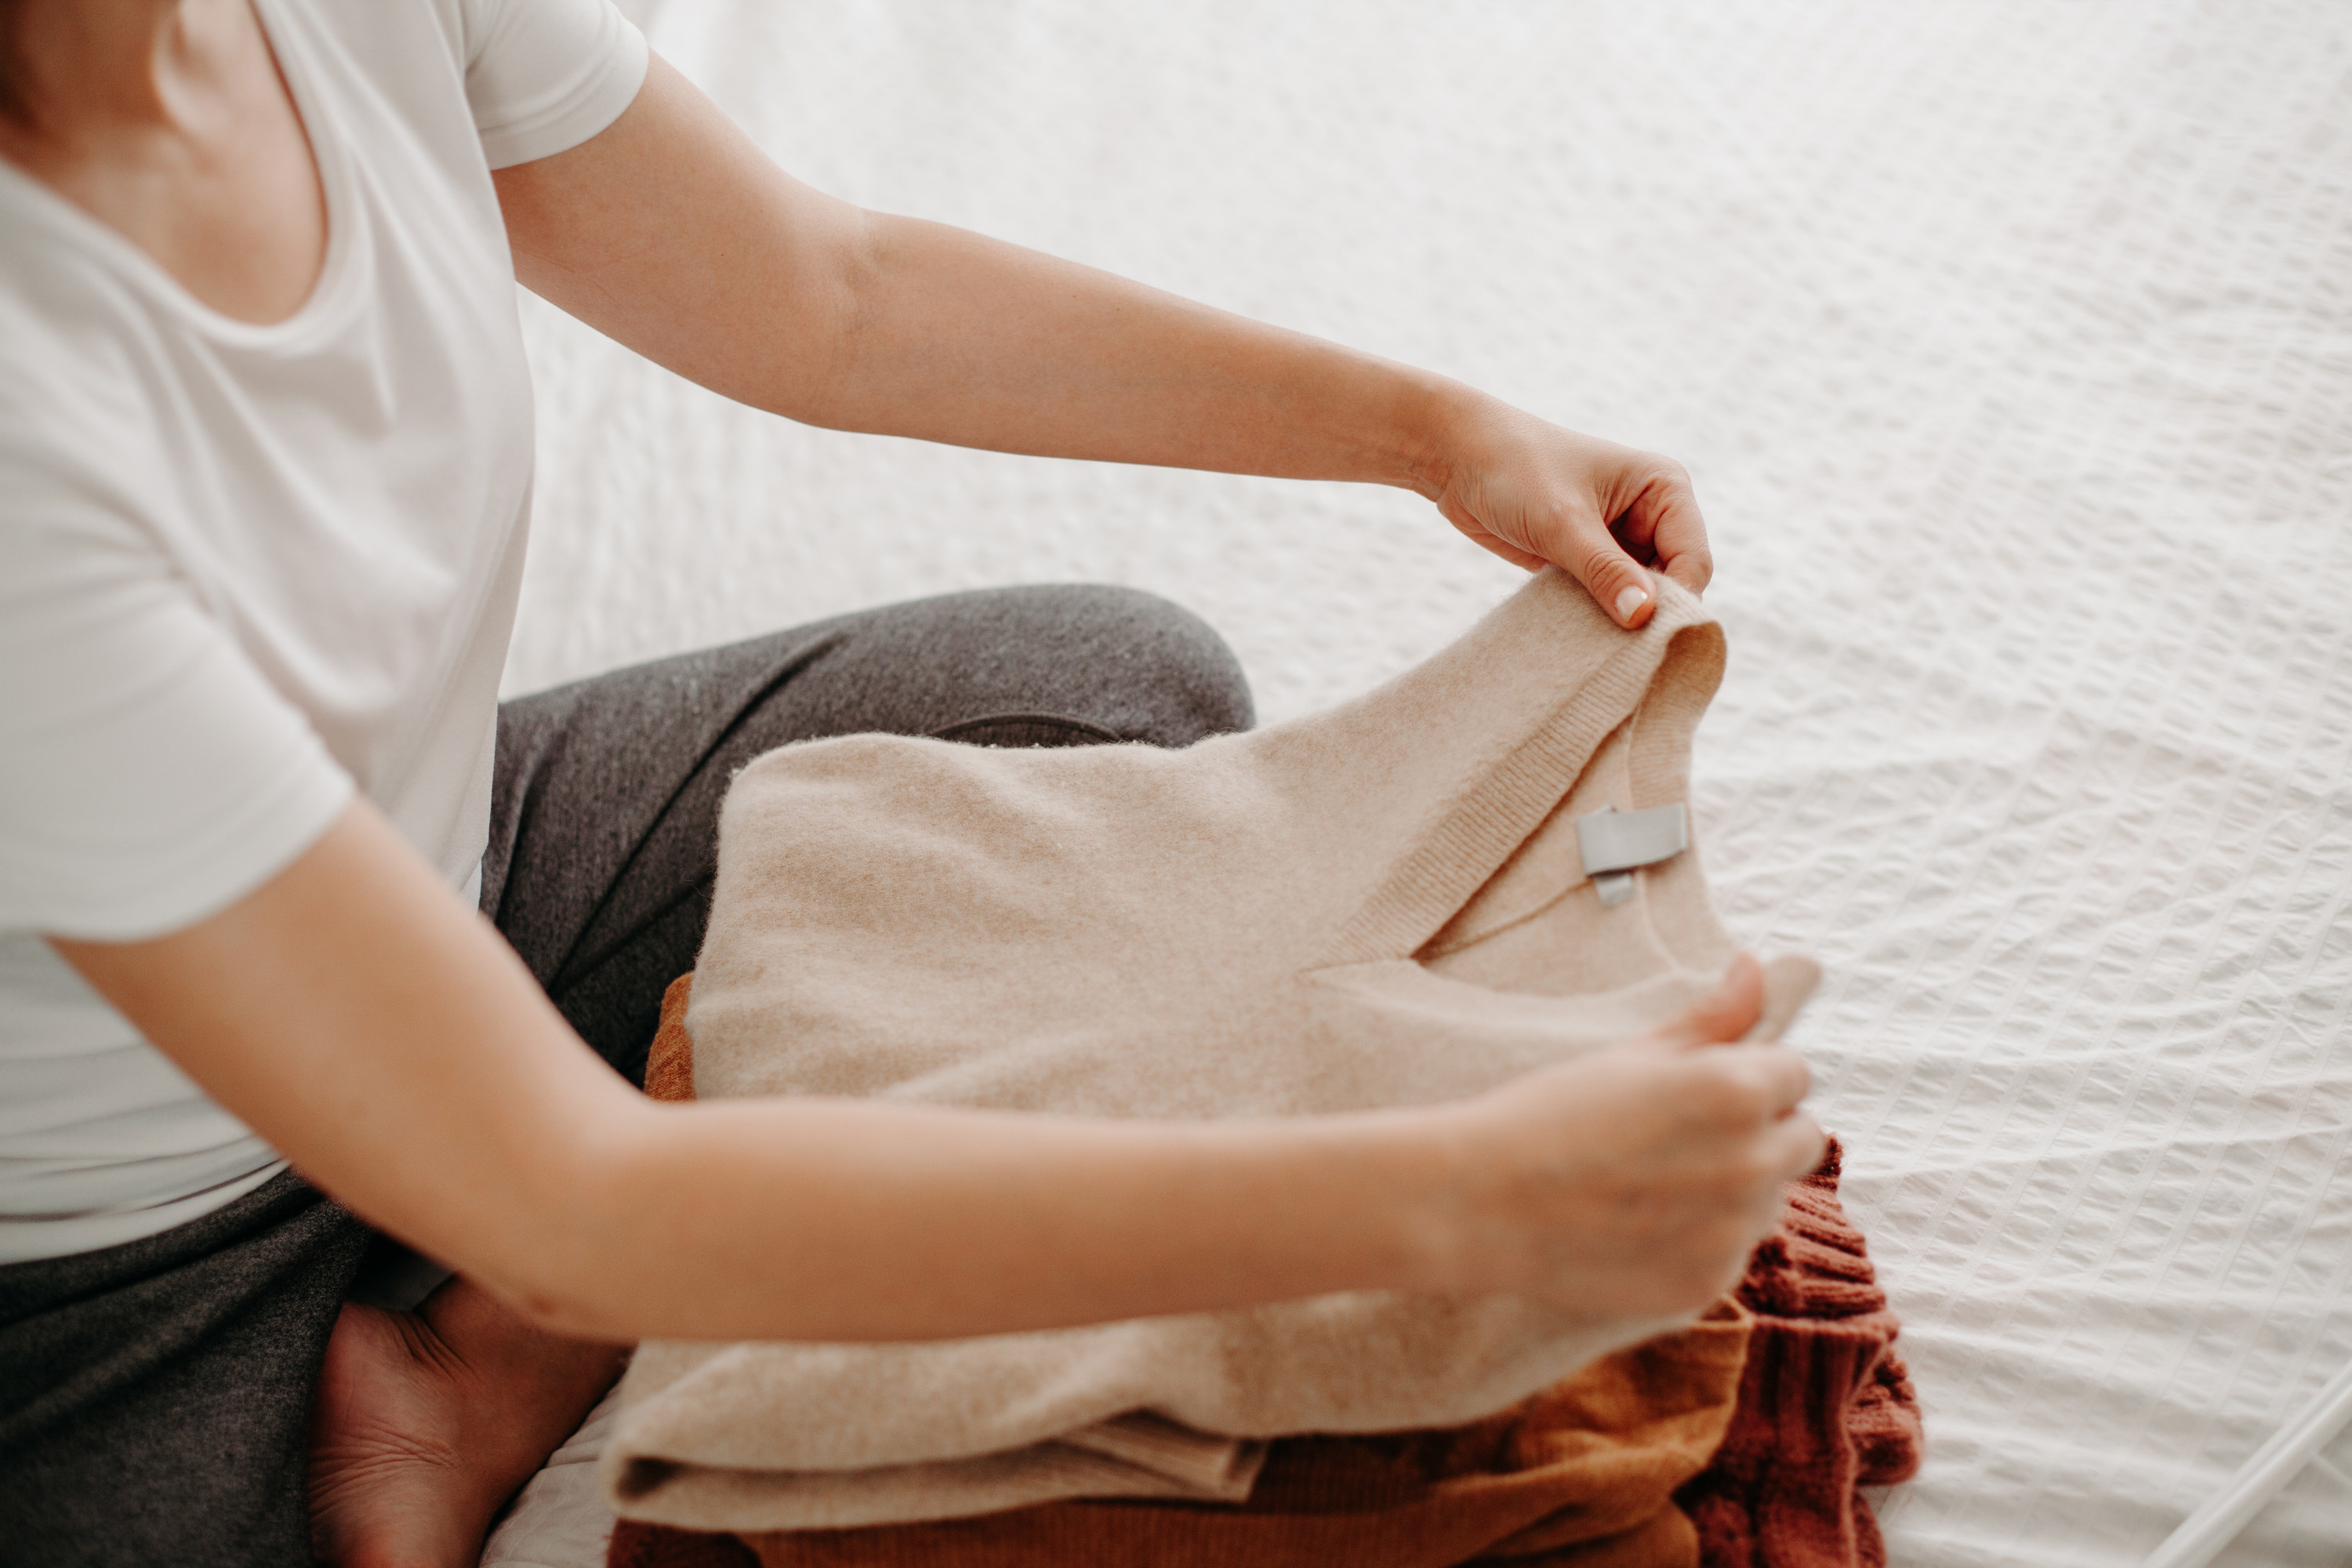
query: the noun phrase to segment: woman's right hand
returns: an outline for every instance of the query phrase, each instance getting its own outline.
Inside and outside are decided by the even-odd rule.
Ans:
[[[1799,1055],[1780,1046],[1736,1044],[1761,1014],[1762,969],[1742,954],[1717,991],[1666,1025],[1631,1042],[1526,1077],[1455,1109],[1456,1161],[1449,1217],[1456,1240],[1451,1255],[1465,1294],[1506,1289],[1550,1297],[1602,1317],[1699,1310],[1738,1281],[1753,1247],[1776,1227],[1787,1183],[1815,1169],[1825,1152],[1822,1133],[1800,1107],[1811,1075]]]

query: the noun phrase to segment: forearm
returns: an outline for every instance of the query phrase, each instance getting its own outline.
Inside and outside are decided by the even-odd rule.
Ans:
[[[1536,1289],[1595,1311],[1681,1310],[1705,1301],[1778,1214],[1778,1183],[1819,1158],[1819,1133],[1793,1111],[1806,1083],[1801,1061],[1766,1047],[1730,1047],[1759,1016],[1763,982],[1753,962],[1677,1026],[1458,1105],[1335,1117],[1208,1123],[1108,1121],[808,1099],[656,1106],[590,1056],[511,952],[364,803],[354,803],[318,843],[258,889],[182,931],[130,944],[53,939],[58,951],[203,1087],[338,1199],[555,1326],[590,1336],[886,1339],[955,1336],[1256,1303],[1349,1288],[1464,1294]]]
[[[636,100],[611,127],[578,147],[496,174],[519,279],[537,292],[669,369],[745,403],[809,423],[1006,451],[1289,477],[1379,482],[1417,489],[1469,538],[1516,565],[1562,565],[1624,626],[1642,626],[1656,602],[1644,563],[1701,591],[1713,570],[1687,475],[1670,460],[1566,431],[1447,379],[1176,298],[1095,270],[943,226],[866,213],[793,180],[674,69],[656,58]]]
[[[650,1107],[622,1140],[604,1139],[596,1169],[572,1190],[576,1212],[518,1231],[574,1237],[572,1247],[535,1247],[530,1276],[496,1267],[488,1279],[551,1326],[595,1337],[778,1338],[852,1341],[962,1336],[1240,1305],[1348,1288],[1433,1289],[1449,1271],[1439,1201],[1448,1153],[1432,1116],[1381,1116],[1220,1124],[1108,1121],[823,1100],[747,1100],[687,1107]]]
[[[1446,426],[1477,395],[1449,379],[1179,298],[1121,278],[958,229],[907,217],[866,214],[833,352],[819,358],[794,358],[725,391],[805,422],[1006,451],[1295,478],[1369,481],[1437,492]]]
[[[674,371],[737,400],[808,423],[1009,451],[1305,478],[1369,480],[1438,492],[1449,420],[1482,401],[1457,383],[1198,304],[1097,270],[941,225],[864,212],[793,180],[667,64],[656,58],[635,104],[609,130],[578,148],[497,174],[519,277],[531,289]]]
[[[356,803],[318,845],[247,900],[184,931],[141,944],[58,942],[59,951],[212,1093],[339,1200],[549,1322],[583,1335],[867,1339],[960,1335],[1260,1301],[1348,1286],[1411,1288],[1442,1282],[1445,1229],[1432,1205],[1452,1159],[1439,1120],[1396,1115],[1220,1125],[1123,1122],[945,1110],[833,1100],[765,1100],[664,1107],[645,1100],[587,1052],[505,943],[439,882],[373,808]]]

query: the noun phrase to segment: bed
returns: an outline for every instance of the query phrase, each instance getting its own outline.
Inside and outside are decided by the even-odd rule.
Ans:
[[[1923,1473],[1877,1500],[1895,1565],[2134,1564],[2352,1355],[2352,11],[2333,0],[2270,4],[1408,4],[1399,0],[1111,8],[1082,0],[637,0],[650,38],[804,179],[862,204],[964,224],[1461,377],[1563,422],[1686,460],[1715,531],[1732,668],[1698,745],[1697,827],[1726,921],[1761,950],[1811,952],[1829,976],[1801,1027],[1822,1121],[1847,1143],[1846,1193],[1900,1312],[1930,1435]],[[542,410],[536,529],[509,691],[897,597],[1021,580],[1107,580],[1156,590],[1200,610],[1239,650],[1270,720],[1351,694],[1441,645],[1515,583],[1410,494],[1005,458],[804,430],[725,404],[525,300]],[[585,1568],[603,1560],[593,1420],[517,1502],[485,1559],[504,1568]],[[2280,1567],[2352,1561],[2352,1436],[2326,1447],[2221,1561]]]

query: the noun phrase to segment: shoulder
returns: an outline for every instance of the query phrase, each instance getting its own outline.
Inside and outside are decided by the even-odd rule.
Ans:
[[[553,154],[583,142],[619,117],[641,88],[650,57],[644,37],[610,0],[446,0],[458,6],[467,49],[466,88],[485,152],[493,167],[509,166]]]
[[[313,79],[345,90],[362,89],[414,126],[443,127],[467,120],[492,167],[543,157],[584,140],[619,115],[642,82],[647,58],[644,38],[610,0],[327,0],[308,5],[278,0],[268,7],[273,35],[313,54]]]
[[[136,368],[142,350],[121,321],[108,322],[87,297],[66,289],[63,299],[43,299],[41,291],[18,289],[15,277],[0,278],[0,550],[14,557],[36,532],[110,531],[137,510],[131,494],[163,455],[155,450],[153,409]]]
[[[330,4],[286,7],[285,20],[310,22],[335,37],[357,47],[404,54],[421,47],[436,51],[446,63],[462,71],[503,56],[528,51],[564,38],[608,42],[625,29],[634,30],[609,0],[332,0]]]
[[[11,665],[47,667],[58,643],[105,625],[122,629],[158,592],[182,592],[182,578],[160,521],[173,503],[167,479],[173,463],[159,419],[152,369],[170,351],[158,342],[144,341],[138,313],[108,310],[100,278],[49,289],[26,286],[22,268],[0,268],[0,646]],[[0,254],[16,249],[15,235],[0,242]]]
[[[1,518],[21,514],[28,464],[45,470],[121,468],[142,457],[141,444],[153,430],[147,374],[171,351],[152,329],[152,318],[117,268],[92,248],[118,243],[20,174],[0,169],[0,472]]]
[[[327,4],[292,5],[280,0],[269,8],[274,36],[293,30],[399,72],[411,71],[430,60],[461,74],[483,59],[515,46],[517,37],[529,35],[544,15],[583,10],[581,0],[327,0]]]

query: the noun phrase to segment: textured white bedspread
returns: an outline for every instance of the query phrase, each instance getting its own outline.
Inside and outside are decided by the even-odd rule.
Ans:
[[[1895,1564],[2135,1563],[2352,1351],[2352,5],[2253,3],[1405,4],[1399,0],[1118,7],[1090,0],[655,0],[650,37],[805,179],[862,204],[956,221],[1461,376],[1568,424],[1675,453],[1690,465],[1717,536],[1734,668],[1700,742],[1696,820],[1727,923],[1762,948],[1818,954],[1829,979],[1803,1024],[1820,1115],[1849,1145],[1847,1192],[1906,1326],[1931,1446],[1922,1476],[1882,1500]],[[1358,690],[1440,645],[1513,583],[1409,494],[1013,459],[800,429],[722,404],[530,303],[543,412],[539,518],[510,690],[898,596],[1026,579],[1107,579],[1155,589],[1199,609],[1234,642],[1274,718]],[[2352,1561],[2352,1437],[2335,1444],[2224,1561],[2294,1565]],[[600,1561],[588,1465],[540,1481],[488,1561],[568,1568]]]

